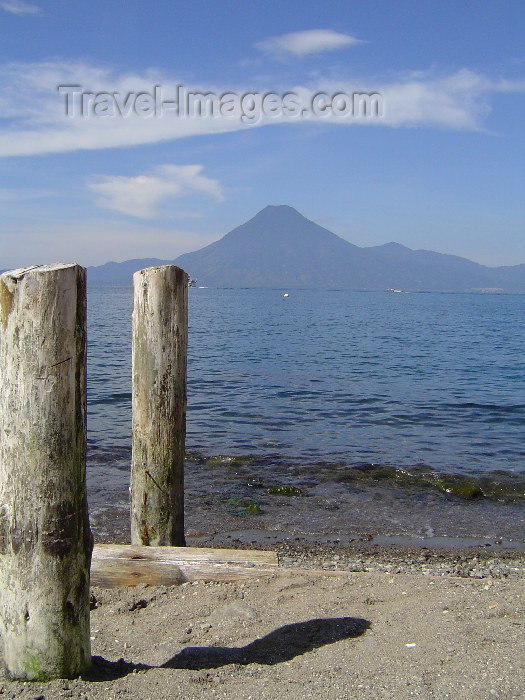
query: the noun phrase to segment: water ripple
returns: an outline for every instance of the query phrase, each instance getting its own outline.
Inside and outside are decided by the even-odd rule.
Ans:
[[[280,291],[191,289],[190,294],[190,324],[188,372],[187,447],[212,454],[279,453],[279,460],[341,459],[349,465],[359,460],[409,467],[423,460],[434,470],[459,474],[472,470],[524,472],[525,416],[525,296],[419,294],[397,295],[378,293],[294,291],[284,304]],[[89,335],[88,410],[90,443],[111,451],[113,445],[130,444],[131,416],[130,358],[131,346],[131,289],[124,287],[92,286],[89,291],[90,331]]]

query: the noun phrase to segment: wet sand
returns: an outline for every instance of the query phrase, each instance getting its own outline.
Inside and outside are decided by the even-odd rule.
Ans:
[[[371,540],[379,546],[398,545],[416,548],[429,547],[433,549],[466,548],[482,545],[497,551],[506,549],[525,550],[525,500],[504,503],[484,498],[467,500],[423,488],[401,488],[394,485],[370,484],[351,487],[331,482],[318,484],[295,496],[268,493],[266,486],[255,485],[242,475],[226,484],[223,477],[211,476],[206,479],[199,473],[199,479],[190,472],[186,477],[185,524],[191,545],[228,547],[234,544],[275,548],[278,544],[299,538],[313,544],[339,542],[347,544]],[[116,492],[106,492],[104,501],[91,502],[91,523],[97,542],[129,543],[130,535],[128,493],[127,488]]]

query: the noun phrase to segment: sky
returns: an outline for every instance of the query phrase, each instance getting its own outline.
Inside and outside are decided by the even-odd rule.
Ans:
[[[249,0],[154,0],[0,0],[0,269],[60,261],[92,265],[150,256],[168,260],[210,244],[269,204],[285,204],[358,246],[372,246],[394,241],[407,246],[460,255],[490,266],[525,263],[525,3],[518,0],[338,0]],[[215,114],[181,114],[181,92],[213,95]],[[360,116],[355,95],[375,95],[368,116]]]

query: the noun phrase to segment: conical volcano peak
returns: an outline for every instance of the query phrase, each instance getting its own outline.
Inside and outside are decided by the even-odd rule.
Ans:
[[[296,219],[304,221],[305,217],[292,207],[288,205],[283,204],[279,205],[268,205],[254,216],[251,220],[259,220],[261,219],[277,221]]]
[[[283,204],[275,205],[271,204],[263,208],[258,214],[269,213],[287,213],[285,212],[293,213],[297,215],[302,217],[302,215],[294,208],[289,205]]]
[[[206,287],[262,287],[278,289],[301,288],[377,290],[398,289],[420,291],[483,291],[498,290],[525,293],[525,264],[506,268],[489,268],[459,257],[422,250],[416,251],[394,242],[363,248],[353,244],[307,218],[288,204],[267,205],[249,220],[229,232],[220,239],[197,251],[180,256],[175,262]],[[122,270],[122,279],[129,279],[130,273],[153,264],[167,264],[173,261],[138,260],[101,266],[99,279],[106,281],[116,278],[117,268]]]
[[[465,259],[422,251],[415,251],[393,242],[380,246],[361,248],[340,237],[309,219],[289,205],[276,204],[265,207],[249,220],[226,234],[223,238],[196,252],[182,255],[176,263],[208,286],[353,289],[374,290],[383,289],[469,291],[475,289],[504,288],[503,278],[499,271],[483,267]],[[517,286],[525,274],[525,270],[516,270]]]
[[[302,245],[306,240],[311,239],[326,241],[327,238],[336,239],[338,237],[307,218],[291,206],[285,205],[268,205],[249,220],[226,235],[222,240],[229,242],[234,240],[238,242],[249,239],[262,241],[266,244],[272,244],[286,238],[292,245]]]

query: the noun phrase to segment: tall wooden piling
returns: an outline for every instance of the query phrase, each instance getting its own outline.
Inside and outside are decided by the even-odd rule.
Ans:
[[[132,362],[132,462],[130,496],[132,545],[184,545],[184,460],[186,409],[187,324],[188,276],[182,269],[172,265],[148,268],[134,274]]]
[[[73,264],[58,264],[10,271],[0,275],[0,627],[4,661],[11,678],[34,680],[76,677],[90,665],[89,596],[90,566],[93,543],[89,524],[85,480],[86,422],[86,302],[85,269]]]

